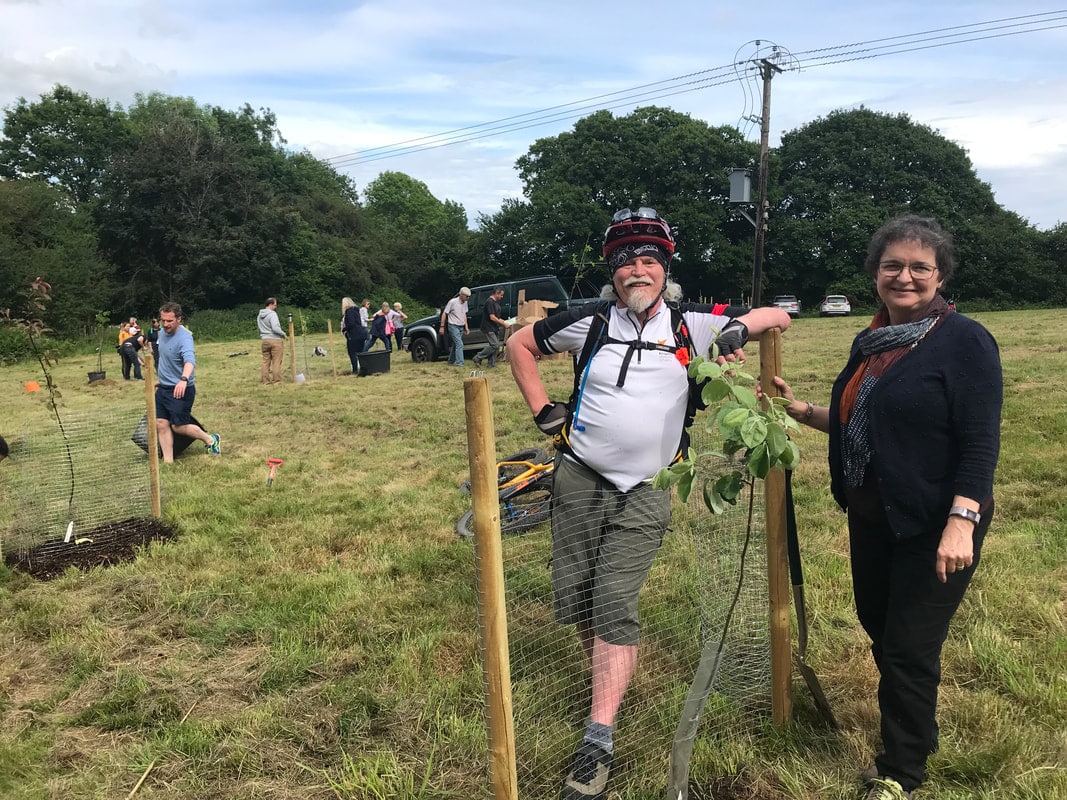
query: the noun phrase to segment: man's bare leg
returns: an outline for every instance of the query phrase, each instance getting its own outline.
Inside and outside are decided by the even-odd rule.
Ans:
[[[590,720],[611,726],[636,667],[637,646],[613,645],[595,636],[588,624],[580,623],[576,627],[581,646],[590,663],[592,676],[592,703]]]
[[[169,463],[174,461],[173,450],[174,441],[170,420],[157,418],[156,423],[158,443],[164,463]]]
[[[200,426],[190,423],[183,425],[174,425],[172,430],[176,433],[190,438],[197,439],[208,445],[213,444],[214,440],[212,436],[203,430]]]
[[[592,671],[592,704],[590,717],[591,721],[606,725],[613,726],[615,718],[635,669],[638,649],[636,645],[615,645],[607,643],[598,637],[594,637],[593,644]]]

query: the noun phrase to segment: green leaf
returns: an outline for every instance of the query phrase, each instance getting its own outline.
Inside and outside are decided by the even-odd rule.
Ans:
[[[694,467],[691,461],[683,460],[670,465],[669,469],[671,473],[679,476],[693,471]]]
[[[738,440],[730,440],[724,442],[723,449],[724,454],[728,457],[731,457],[739,451],[746,448],[744,443]]]
[[[705,482],[703,490],[703,495],[705,504],[710,511],[715,514],[722,514],[725,509],[722,497],[709,482]]]
[[[780,456],[779,461],[785,469],[793,469],[799,461],[800,457],[799,449],[793,441],[789,440],[786,448]]]
[[[772,463],[776,462],[787,447],[789,441],[784,429],[775,424],[769,424],[766,430],[766,441]]]
[[[689,371],[689,375],[695,379],[699,380],[706,379],[715,379],[721,377],[723,371],[722,367],[713,361],[701,360],[695,360],[690,364]]]
[[[683,504],[686,503],[691,492],[694,477],[694,473],[690,472],[683,476],[678,483],[678,495],[679,499]]]
[[[748,447],[754,448],[758,445],[764,444],[768,433],[768,428],[766,420],[757,412],[751,411],[745,413],[748,415],[741,427],[740,431],[742,439]]]
[[[734,379],[740,382],[753,384],[757,381],[756,377],[751,375],[743,371],[737,370],[733,372]]]
[[[751,409],[756,407],[758,402],[755,393],[745,387],[735,385],[731,387],[731,392],[737,401],[746,408]]]
[[[721,423],[724,427],[739,428],[749,418],[749,409],[735,405],[731,408],[730,406],[723,407],[726,411],[722,418]]]
[[[751,475],[758,479],[765,479],[771,468],[771,464],[769,454],[765,443],[762,443],[753,448],[748,460],[748,468]]]
[[[727,502],[734,503],[743,486],[743,478],[739,471],[735,470],[719,477],[715,484],[715,489]]]
[[[660,490],[670,489],[674,481],[672,479],[672,474],[668,468],[663,467],[653,476],[652,483],[653,488]]]
[[[708,382],[704,387],[701,394],[703,402],[709,406],[723,400],[731,394],[731,385],[721,378],[717,378]]]

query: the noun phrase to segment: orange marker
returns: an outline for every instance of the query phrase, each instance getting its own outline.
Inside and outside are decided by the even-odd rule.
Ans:
[[[267,463],[269,467],[269,474],[267,484],[268,486],[272,486],[276,471],[276,469],[284,463],[282,458],[268,458]]]

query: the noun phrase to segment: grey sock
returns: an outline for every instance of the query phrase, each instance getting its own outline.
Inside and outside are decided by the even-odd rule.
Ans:
[[[584,738],[584,741],[595,744],[610,753],[613,749],[613,726],[590,721],[587,726]]]

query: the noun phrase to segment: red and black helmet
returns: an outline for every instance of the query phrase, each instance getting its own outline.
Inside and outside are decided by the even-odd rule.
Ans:
[[[638,243],[650,243],[658,245],[666,251],[669,257],[673,256],[675,249],[675,242],[669,225],[659,217],[654,208],[641,207],[634,211],[628,208],[618,211],[613,215],[611,225],[605,230],[602,254],[606,258],[618,247]]]

